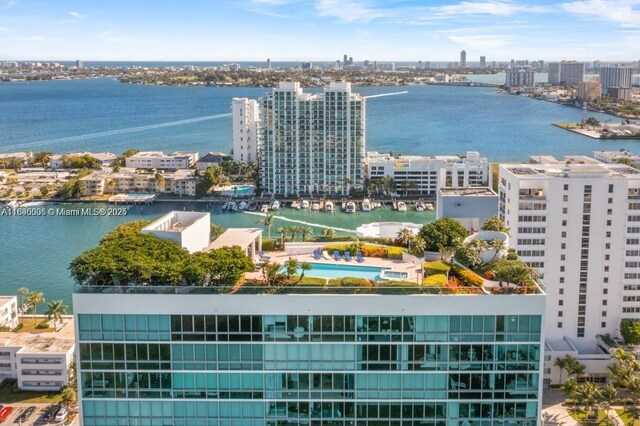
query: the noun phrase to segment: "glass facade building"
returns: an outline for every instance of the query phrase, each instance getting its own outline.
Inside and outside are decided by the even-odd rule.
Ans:
[[[361,295],[146,295],[74,294],[74,307],[77,319],[78,365],[82,420],[84,425],[386,425],[539,425],[544,295],[425,295],[403,296]]]

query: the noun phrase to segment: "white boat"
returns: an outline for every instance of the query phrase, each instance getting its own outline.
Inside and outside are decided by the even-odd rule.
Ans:
[[[354,202],[350,201],[346,203],[346,213],[355,213],[356,211],[356,205]]]
[[[327,201],[325,204],[325,212],[332,213],[333,213],[334,209],[334,203],[331,201]]]
[[[364,199],[362,203],[362,211],[365,212],[369,212],[372,210],[372,206],[370,200],[368,199]]]
[[[291,208],[299,210],[301,207],[300,202],[298,201],[293,201],[291,204]]]
[[[419,201],[415,203],[415,210],[419,212],[423,212],[425,210],[425,206],[423,202]]]
[[[406,212],[407,210],[407,206],[405,202],[401,201],[400,200],[397,204],[397,208],[399,212]]]
[[[280,206],[280,202],[278,200],[274,200],[271,204],[270,209],[275,211],[279,210]]]
[[[319,212],[320,210],[320,204],[316,202],[313,202],[311,210],[314,212]]]
[[[269,205],[267,204],[263,204],[261,207],[260,211],[263,213],[265,213],[269,211]]]
[[[434,209],[434,205],[431,203],[426,203],[426,209],[429,211],[433,211]]]
[[[302,200],[301,204],[301,208],[305,210],[308,210],[309,208],[309,201],[307,200]]]
[[[247,208],[248,204],[246,201],[241,201],[239,205],[238,204],[238,209],[241,210],[245,210]]]
[[[6,204],[9,209],[15,209],[19,207],[20,207],[21,203],[16,200],[12,200]]]

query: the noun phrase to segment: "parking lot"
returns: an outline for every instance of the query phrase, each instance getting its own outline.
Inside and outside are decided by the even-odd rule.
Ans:
[[[66,422],[55,422],[51,414],[56,406],[52,404],[45,404],[18,403],[14,404],[3,404],[3,407],[12,407],[13,411],[9,417],[1,423],[7,425],[12,424],[25,426],[57,424],[58,425],[78,425],[77,417],[72,423],[68,418]],[[21,415],[30,407],[36,407],[32,414],[24,421],[21,422]]]

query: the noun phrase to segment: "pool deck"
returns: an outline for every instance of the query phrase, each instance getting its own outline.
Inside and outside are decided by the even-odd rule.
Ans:
[[[283,265],[290,258],[294,258],[301,262],[317,263],[335,265],[347,265],[355,267],[361,266],[365,266],[385,268],[389,268],[394,271],[405,272],[409,275],[406,281],[415,283],[417,278],[416,270],[416,266],[412,263],[394,259],[366,257],[364,262],[360,263],[352,256],[353,260],[350,262],[343,260],[339,261],[322,259],[316,259],[310,254],[300,254],[292,255],[283,251],[278,252],[265,252],[264,254],[271,257],[269,261],[278,263]],[[251,272],[246,274],[246,278],[251,279],[263,279],[261,271]],[[254,259],[256,264],[261,262],[260,258]],[[312,272],[306,275],[313,276]]]

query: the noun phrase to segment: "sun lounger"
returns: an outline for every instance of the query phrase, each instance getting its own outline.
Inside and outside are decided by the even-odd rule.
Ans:
[[[352,258],[349,252],[347,251],[345,251],[343,257],[344,255],[344,259],[348,262],[349,262],[353,259]]]
[[[363,256],[361,252],[357,252],[356,254],[356,258],[357,262],[361,263],[365,261],[364,260]]]
[[[332,260],[331,256],[330,256],[326,250],[322,252],[322,257],[326,260]]]
[[[333,257],[335,261],[339,261],[343,258],[338,250],[335,250],[333,254]]]
[[[321,253],[320,255],[319,249],[318,251],[317,249],[313,251],[313,256],[316,260],[320,260],[322,257]]]
[[[261,251],[259,252],[258,253],[258,254],[260,258],[260,259],[264,260],[268,260],[272,257],[264,255],[265,254]]]

